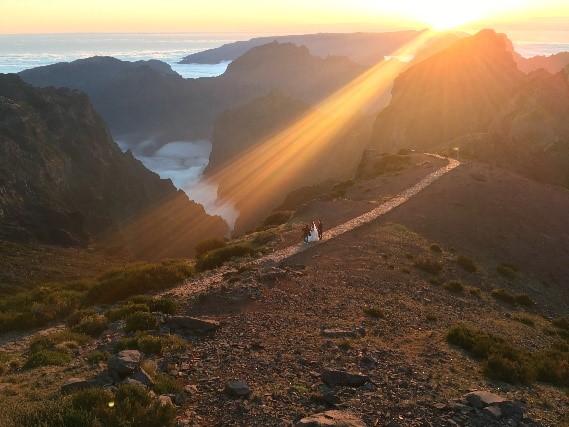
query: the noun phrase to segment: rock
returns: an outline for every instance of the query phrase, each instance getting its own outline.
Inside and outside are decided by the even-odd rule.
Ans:
[[[200,333],[205,333],[216,330],[221,326],[219,322],[214,320],[184,316],[178,315],[180,316],[165,316],[164,319],[165,323],[169,326],[176,329],[189,329],[195,332]]]
[[[187,385],[184,387],[184,391],[189,395],[195,395],[198,391],[198,389],[196,385]]]
[[[129,378],[133,380],[137,381],[144,385],[148,387],[151,387],[154,383],[154,382],[148,373],[145,372],[142,368],[138,368]]]
[[[147,388],[147,386],[141,382],[129,377],[127,377],[122,382],[122,384],[134,385],[132,386]]]
[[[174,406],[170,397],[166,395],[162,395],[158,396],[158,402],[159,402],[161,406]]]
[[[505,401],[505,399],[493,393],[485,391],[477,391],[466,394],[465,398],[468,405],[478,409],[481,409],[487,406]]]
[[[483,411],[491,416],[491,417],[498,418],[502,417],[502,412],[498,406],[491,405],[484,408]]]
[[[265,267],[267,268],[262,268],[258,270],[256,274],[257,278],[260,282],[274,282],[282,279],[287,276],[287,271],[276,267]]]
[[[173,398],[174,403],[178,406],[182,406],[186,401],[186,395],[183,393],[176,393]]]
[[[521,403],[508,400],[504,400],[496,405],[500,410],[504,417],[514,419],[520,421],[524,418],[524,405]]]
[[[366,427],[365,423],[360,419],[349,413],[337,410],[331,410],[301,419],[296,425],[296,427]]]
[[[369,377],[365,375],[336,370],[326,370],[320,375],[324,383],[331,387],[338,386],[342,386],[359,387],[370,381]]]
[[[107,368],[111,376],[125,377],[130,375],[134,373],[139,366],[142,360],[142,353],[136,350],[123,350],[109,360]]]
[[[238,397],[238,398],[242,397],[246,398],[251,394],[251,390],[246,382],[238,380],[231,380],[226,383],[225,388],[225,394],[231,397]]]
[[[84,389],[92,386],[90,382],[82,378],[71,378],[62,385],[60,390],[62,394],[67,394],[75,391]]]

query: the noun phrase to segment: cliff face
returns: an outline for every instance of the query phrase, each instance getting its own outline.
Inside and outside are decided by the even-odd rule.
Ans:
[[[519,69],[525,73],[529,73],[541,69],[545,70],[552,74],[556,74],[566,67],[569,63],[569,52],[562,52],[548,56],[541,55],[529,58],[525,58],[518,54],[513,55]]]
[[[128,152],[123,154],[111,138],[108,129],[92,107],[86,95],[71,90],[37,89],[27,85],[14,75],[0,75],[0,238],[60,245],[84,245],[92,240],[106,235],[117,243],[131,247],[136,255],[144,257],[192,255],[194,245],[210,234],[222,237],[227,227],[220,219],[206,215],[202,207],[192,202],[182,193],[177,191],[169,180],[162,180],[154,173],[148,170]],[[147,228],[138,230],[148,236],[154,233],[154,227],[163,227],[160,222],[166,220],[183,223],[184,227],[156,237],[154,246],[133,245],[132,226],[150,213],[154,219],[145,223]],[[162,206],[175,203],[177,210],[162,215]],[[186,237],[172,246],[169,240],[182,234]],[[195,229],[194,224],[203,224],[203,230]]]
[[[491,31],[483,31],[468,39],[461,40],[449,48],[409,69],[398,77],[395,83],[392,102],[376,119],[371,147],[383,152],[403,148],[412,148],[427,151],[459,147],[459,152],[477,159],[507,167],[532,178],[569,187],[569,87],[566,68],[554,76],[543,69],[527,75],[518,70],[512,58],[512,48],[509,41]]]
[[[386,151],[402,148],[413,148],[423,150],[443,145],[464,134],[485,131],[501,109],[508,101],[512,92],[524,81],[524,75],[516,67],[507,39],[490,30],[484,30],[474,36],[458,41],[447,49],[410,68],[396,78],[392,92],[392,99],[388,107],[379,114],[375,123],[372,144],[376,148]]]
[[[240,215],[235,226],[237,234],[255,227],[275,208],[281,204],[289,192],[301,187],[318,183],[330,178],[341,178],[352,175],[370,136],[372,117],[351,117],[348,125],[332,137],[317,134],[303,140],[304,132],[280,132],[286,129],[295,129],[301,118],[308,114],[314,114],[315,110],[305,103],[273,90],[268,95],[258,98],[239,108],[225,112],[216,122],[213,134],[213,147],[206,173],[206,177],[211,177],[219,183],[218,193],[222,200],[233,201]],[[235,168],[235,164],[260,173],[251,175],[251,179],[243,180],[240,170]],[[323,112],[319,118],[323,123],[332,120],[343,120],[339,111],[337,117],[328,117]],[[271,181],[280,177],[285,177],[279,185],[272,190]],[[259,182],[256,177],[261,173],[267,176],[266,182]],[[226,165],[236,175],[224,173]],[[314,145],[318,146],[317,155],[313,155]],[[274,163],[282,162],[281,167],[275,168]],[[290,152],[297,152],[293,157]]]

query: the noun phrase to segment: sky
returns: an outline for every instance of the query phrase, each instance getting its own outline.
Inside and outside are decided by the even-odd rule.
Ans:
[[[105,32],[144,32],[148,33],[211,32],[283,33],[317,31],[365,31],[431,27],[437,30],[444,30],[456,27],[460,29],[479,29],[487,26],[504,31],[513,26],[519,30],[529,29],[569,30],[569,0],[400,0],[392,1],[370,0],[135,0],[0,0],[0,33],[7,34]]]

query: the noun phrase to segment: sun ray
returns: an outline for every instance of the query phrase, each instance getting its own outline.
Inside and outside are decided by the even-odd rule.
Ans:
[[[238,159],[233,159],[210,177],[210,181],[220,185],[219,195],[223,200],[232,202],[245,218],[248,211],[267,209],[279,199],[284,198],[283,190],[301,173],[306,172],[307,167],[318,164],[318,159],[326,159],[323,155],[333,138],[352,125],[357,118],[358,113],[370,106],[376,100],[377,94],[389,88],[395,78],[406,65],[396,61],[382,61],[322,102],[312,110],[285,129],[273,136],[257,144]],[[393,56],[403,56],[413,54],[433,37],[433,33],[425,30],[416,39],[393,54]]]

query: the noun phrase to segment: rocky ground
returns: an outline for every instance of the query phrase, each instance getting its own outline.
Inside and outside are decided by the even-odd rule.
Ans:
[[[454,325],[465,323],[509,339],[515,345],[535,351],[553,343],[550,320],[554,314],[567,315],[567,293],[559,292],[553,302],[547,287],[520,263],[521,274],[513,280],[497,275],[492,251],[465,252],[476,260],[477,272],[467,272],[455,262],[463,247],[449,245],[444,233],[428,235],[420,227],[428,228],[429,218],[413,223],[408,219],[416,208],[409,202],[383,217],[328,241],[316,243],[276,265],[256,264],[251,260],[236,262],[172,291],[182,308],[180,315],[212,321],[212,330],[200,333],[180,320],[163,314],[159,334],[177,333],[188,345],[161,356],[139,357],[153,360],[162,370],[177,380],[185,391],[168,397],[177,407],[179,424],[187,426],[473,426],[568,426],[569,397],[566,390],[542,384],[518,387],[484,378],[479,363],[445,341],[446,332]],[[356,183],[343,199],[321,198],[302,208],[271,245],[275,251],[298,242],[299,226],[309,219],[322,218],[328,229],[375,207],[380,201],[389,199],[445,163],[442,159],[418,156],[409,170]],[[67,368],[45,367],[26,373],[15,370],[3,373],[0,388],[5,406],[25,398],[39,400],[58,394],[61,386],[73,377],[91,378],[101,385],[113,383],[116,363],[88,365],[85,354],[96,349],[112,352],[113,343],[125,335],[123,321],[113,323],[97,340],[74,350],[75,359]],[[430,192],[436,196],[445,185],[460,193],[451,183],[486,182],[471,178],[473,173],[484,173],[486,167],[469,164],[457,168],[415,197],[422,198]],[[497,302],[488,292],[496,286],[527,291],[537,303],[530,309]],[[424,255],[441,261],[443,270],[434,276],[415,267],[415,261]],[[459,280],[465,284],[464,292],[451,293],[440,285],[449,280]],[[449,234],[477,234],[470,229],[449,229]],[[515,320],[521,316],[532,319],[533,327]],[[505,400],[490,395],[468,393],[487,390]]]

